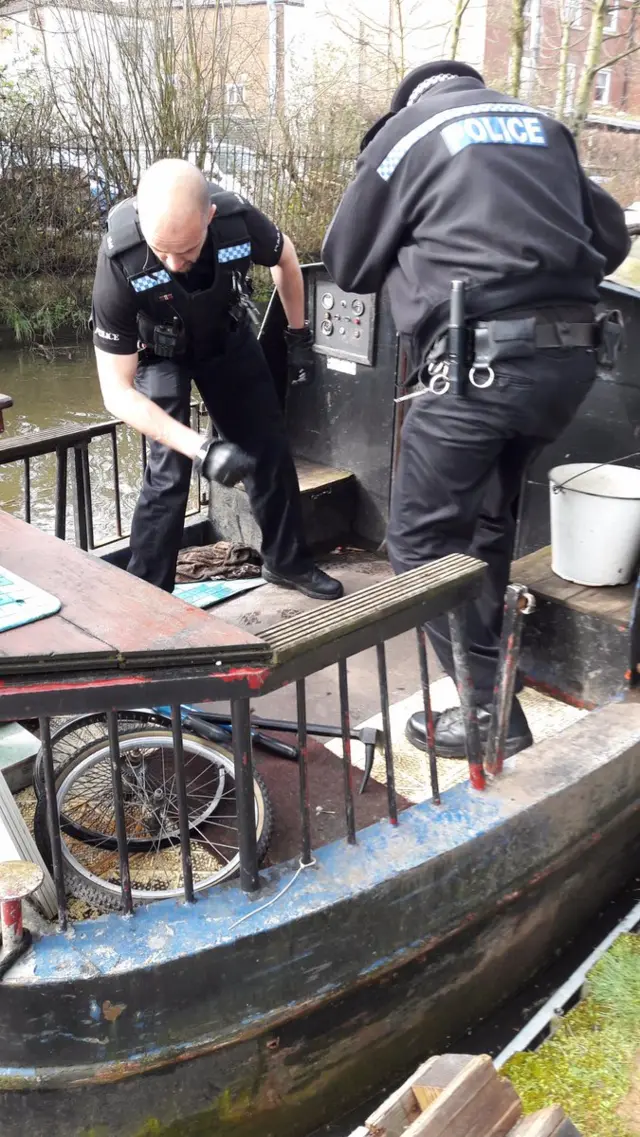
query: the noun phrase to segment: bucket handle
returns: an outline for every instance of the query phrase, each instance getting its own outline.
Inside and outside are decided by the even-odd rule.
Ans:
[[[631,458],[640,457],[640,451],[615,459],[609,460],[597,464],[570,477],[564,482],[560,484],[552,483],[551,489],[554,494],[560,493],[570,482],[583,475],[603,467],[603,466],[625,461]]]

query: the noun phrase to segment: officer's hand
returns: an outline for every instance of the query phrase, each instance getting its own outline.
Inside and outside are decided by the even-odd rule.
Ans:
[[[287,328],[284,334],[287,346],[288,362],[293,374],[292,385],[296,385],[311,382],[314,375],[315,359],[313,351],[313,336],[309,326],[298,329]]]
[[[212,440],[205,444],[194,461],[196,468],[202,477],[228,487],[234,486],[252,473],[255,467],[255,461],[238,446],[229,442],[218,440]]]

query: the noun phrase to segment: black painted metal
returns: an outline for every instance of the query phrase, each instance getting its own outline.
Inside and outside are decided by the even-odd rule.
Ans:
[[[119,862],[122,903],[124,912],[130,915],[133,911],[133,904],[128,851],[126,823],[124,807],[123,787],[117,716],[116,712],[110,710],[107,714],[107,722],[114,811]]]
[[[519,660],[527,593],[527,589],[522,586],[510,585],[506,590],[500,652],[491,721],[485,756],[485,767],[488,773],[495,774],[500,773],[503,767],[505,752],[505,744],[513,700]]]
[[[308,744],[307,710],[306,703],[306,685],[304,680],[299,680],[296,684],[298,760],[299,766],[299,791],[301,830],[301,862],[306,865],[312,862],[311,849],[310,806],[307,770]]]
[[[351,757],[351,736],[349,707],[347,659],[340,659],[338,663],[340,712],[342,745],[342,759],[347,841],[351,844],[356,844],[355,816],[353,793],[353,771]]]
[[[116,533],[118,538],[122,537],[122,524],[121,499],[119,473],[119,460],[117,438],[117,433],[114,425],[111,435],[112,466],[113,470],[114,504],[116,523]]]
[[[83,480],[84,484],[87,536],[88,548],[92,550],[95,548],[91,484],[88,447],[88,443],[84,443],[81,447]]]
[[[195,896],[194,892],[187,794],[185,778],[184,753],[182,730],[181,708],[178,704],[171,707],[171,715],[173,739],[173,756],[182,861],[183,875],[183,885],[186,903],[194,903]]]
[[[398,342],[388,302],[383,298],[364,298],[367,303],[375,301],[374,364],[353,363],[351,373],[345,373],[332,364],[330,355],[317,355],[315,383],[290,389],[287,394],[286,419],[294,453],[313,462],[351,471],[357,479],[356,504],[353,526],[353,536],[375,546],[384,539],[388,514],[396,413],[394,401],[398,354]],[[332,283],[323,265],[305,267],[310,319],[317,308],[316,296]],[[268,314],[261,335],[268,339],[270,319],[281,318],[274,305],[272,317]],[[319,344],[323,339],[320,328],[315,327],[315,339]]]
[[[63,932],[67,928],[67,913],[60,829],[55,780],[55,774],[51,742],[50,719],[42,716],[39,720],[40,741],[43,757],[43,768],[47,806],[47,816],[53,873],[58,905],[59,926]]]
[[[241,886],[246,893],[253,893],[260,888],[257,860],[255,814],[250,713],[250,703],[248,699],[233,699],[231,703],[232,731],[239,837],[240,877]]]
[[[63,540],[66,538],[67,483],[68,463],[68,451],[67,447],[59,446],[55,450],[56,460],[55,515],[55,536]]]
[[[383,726],[383,741],[385,758],[389,819],[393,825],[397,825],[398,819],[394,766],[393,759],[391,729],[389,706],[389,694],[385,647],[382,642],[376,646],[382,722]]]
[[[427,639],[425,629],[419,626],[416,631],[423,703],[425,719],[425,725],[432,797],[434,804],[441,804],[435,743],[435,728],[430,693],[427,651]]]
[[[74,451],[74,516],[76,543],[78,547],[86,551],[88,547],[87,520],[83,462],[81,449],[75,446]]]
[[[24,503],[25,521],[30,524],[31,521],[31,480],[30,461],[28,457],[23,458],[24,470]]]
[[[471,784],[477,789],[484,789],[485,782],[475,697],[468,659],[468,643],[465,608],[459,608],[449,612],[449,622],[453,653],[456,681],[464,725],[467,757],[469,766]]]

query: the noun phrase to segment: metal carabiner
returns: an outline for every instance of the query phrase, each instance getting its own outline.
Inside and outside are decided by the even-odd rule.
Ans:
[[[481,365],[477,367],[473,365],[469,372],[469,382],[477,389],[484,389],[490,387],[493,383],[495,379],[495,373],[493,369],[490,365]],[[480,372],[486,375],[485,381],[477,381],[475,376]]]

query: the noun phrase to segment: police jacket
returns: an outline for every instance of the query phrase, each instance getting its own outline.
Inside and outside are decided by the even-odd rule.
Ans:
[[[566,127],[539,111],[483,86],[478,80],[465,77],[443,82],[388,120],[361,153],[354,177],[325,236],[323,261],[337,284],[348,291],[376,293],[386,280],[397,330],[411,335],[424,348],[445,324],[451,279],[465,280],[468,315],[484,316],[515,307],[538,306],[559,300],[597,302],[599,283],[623,261],[630,248],[622,209],[610,196],[587,178],[579,163],[574,140]]]
[[[118,263],[133,294],[141,344],[153,351],[155,329],[172,329],[176,344],[173,357],[187,356],[194,361],[206,359],[221,349],[229,329],[231,313],[238,304],[246,287],[246,276],[251,263],[251,241],[245,215],[250,206],[234,193],[227,192],[211,183],[211,199],[217,210],[208,228],[207,251],[212,261],[209,287],[193,292],[187,291],[177,275],[171,274],[157,259],[141,235],[134,198],[118,203],[110,212],[104,248],[108,258]]]

